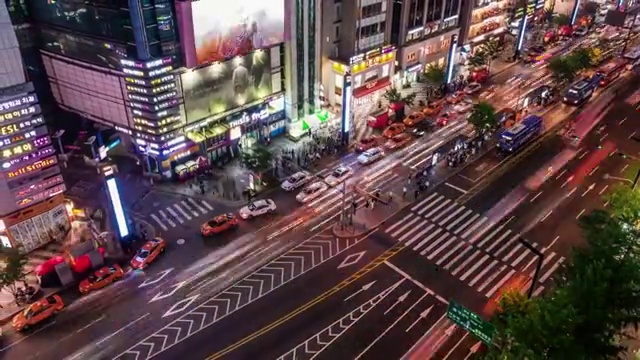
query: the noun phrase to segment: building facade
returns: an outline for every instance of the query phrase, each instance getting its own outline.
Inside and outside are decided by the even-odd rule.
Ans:
[[[0,51],[0,58],[5,70],[0,76],[0,172],[0,243],[7,247],[18,247],[25,252],[31,251],[53,240],[70,227],[69,220],[62,193],[65,189],[56,154],[39,104],[39,100],[32,82],[28,82],[15,30],[6,3],[0,4],[0,35],[2,39]]]
[[[213,162],[235,155],[243,147],[283,133],[285,128],[284,73],[285,0],[266,0],[258,5],[240,0],[222,9],[212,0],[176,2],[165,0],[118,0],[106,3],[90,1],[80,3],[68,0],[48,1],[27,0],[31,18],[41,33],[40,51],[53,96],[61,108],[117,130],[126,149],[133,149],[146,159],[147,171],[171,178],[193,168],[194,160],[208,159]],[[309,99],[309,90],[304,90],[300,99]],[[244,119],[239,127],[236,119]]]

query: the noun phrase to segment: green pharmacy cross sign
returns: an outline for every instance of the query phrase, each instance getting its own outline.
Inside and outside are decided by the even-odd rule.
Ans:
[[[449,304],[447,312],[447,317],[455,323],[474,335],[488,345],[491,345],[494,332],[494,326],[490,323],[485,321],[477,314],[464,307],[452,301]]]

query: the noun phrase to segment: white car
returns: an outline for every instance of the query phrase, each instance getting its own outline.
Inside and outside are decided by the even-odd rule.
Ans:
[[[466,100],[462,102],[455,106],[453,110],[456,112],[461,114],[470,111],[473,107],[473,101],[469,99],[464,99]]]
[[[474,82],[467,85],[464,90],[465,94],[469,95],[477,93],[481,89],[482,85]]]
[[[359,163],[364,165],[369,164],[376,161],[380,159],[384,156],[384,152],[379,148],[373,148],[366,151],[360,155],[357,159]]]
[[[276,210],[276,206],[272,199],[261,199],[252,202],[239,210],[240,217],[244,219],[248,219],[266,214],[271,213]]]
[[[321,195],[325,191],[329,188],[325,183],[321,182],[314,182],[308,186],[303,189],[296,197],[297,202],[305,203],[315,199]]]
[[[576,36],[583,36],[587,35],[588,31],[587,28],[583,27],[580,27],[576,29],[573,34]]]
[[[311,180],[311,176],[309,172],[305,171],[295,173],[288,178],[281,184],[281,188],[286,191],[292,191],[297,189],[301,187],[307,183]]]
[[[353,174],[353,172],[351,168],[347,166],[340,166],[334,170],[331,174],[324,179],[324,180],[328,185],[333,186],[337,185],[343,182]]]

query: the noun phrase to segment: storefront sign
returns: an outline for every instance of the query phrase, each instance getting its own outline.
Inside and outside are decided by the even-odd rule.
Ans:
[[[34,127],[45,124],[44,118],[41,116],[39,116],[34,118],[11,124],[5,125],[0,127],[0,136],[6,136],[11,135],[17,132],[27,128]]]
[[[21,106],[29,105],[33,104],[37,102],[37,98],[35,94],[28,94],[21,97],[14,99],[6,101],[0,103],[0,111],[5,112],[3,111],[8,111]]]
[[[389,45],[381,48],[377,48],[369,51],[365,53],[356,55],[350,58],[349,64],[352,65],[368,60],[372,59],[380,55],[390,53],[394,51],[396,47]]]
[[[56,164],[58,159],[54,156],[36,162],[13,171],[6,173],[6,177],[10,179],[31,173],[45,168]]]
[[[390,84],[390,77],[379,79],[366,83],[358,88],[354,90],[353,95],[356,98],[362,97],[384,88]]]
[[[0,170],[6,171],[7,170],[22,163],[24,163],[55,154],[55,151],[53,147],[47,147],[49,148],[42,149],[31,153],[25,154],[19,157],[3,162]]]
[[[6,147],[32,139],[38,137],[45,135],[48,133],[46,126],[43,126],[38,128],[11,135],[10,136],[0,140],[0,149],[6,148]]]
[[[164,65],[167,65],[172,63],[171,57],[165,57],[165,58],[154,60],[148,61],[144,63],[142,62],[135,61],[124,59],[119,60],[123,66],[138,68],[144,69],[148,69]]]
[[[63,179],[62,175],[58,175],[44,180],[38,183],[25,187],[13,192],[16,200],[21,200],[25,198],[33,195],[43,191],[56,185],[63,183]]]
[[[9,112],[7,112],[0,114],[0,123],[2,122],[21,119],[21,118],[39,113],[40,113],[40,108],[37,104],[23,109],[14,110]]]
[[[66,189],[64,184],[61,184],[46,190],[45,191],[30,197],[17,201],[16,205],[21,208],[28,206],[34,203],[39,202],[57,194],[62,192]]]
[[[8,159],[26,153],[31,152],[38,149],[38,148],[46,146],[52,142],[48,136],[44,136],[46,137],[39,138],[32,141],[9,148],[2,151],[1,159]]]
[[[229,128],[235,128],[235,127],[247,125],[258,121],[266,119],[270,116],[267,108],[263,106],[262,108],[253,112],[244,112],[240,115],[232,116],[232,120],[228,121]]]

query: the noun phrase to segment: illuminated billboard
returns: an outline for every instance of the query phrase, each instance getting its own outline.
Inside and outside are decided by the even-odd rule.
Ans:
[[[226,1],[222,7],[221,2],[216,0],[203,0],[191,3],[192,9],[193,27],[197,64],[215,61],[223,61],[241,54],[245,54],[256,49],[264,49],[276,44],[284,42],[285,12],[284,0],[234,0]]]
[[[21,97],[5,101],[0,103],[0,111],[4,112],[21,106],[34,104],[37,102],[37,98],[35,94],[26,94]]]
[[[18,122],[1,126],[0,127],[0,136],[7,136],[23,130],[27,128],[30,128],[45,124],[44,118],[41,116],[39,116],[34,118],[25,120]]]
[[[23,155],[9,160],[3,161],[1,167],[0,165],[0,170],[5,171],[10,169],[15,166],[35,160],[41,158],[55,154],[55,151],[53,147],[49,147],[32,152],[24,154]]]
[[[0,150],[4,149],[13,145],[32,139],[43,136],[48,134],[48,130],[47,130],[46,126],[41,126],[41,127],[29,130],[24,131],[19,133],[15,133],[1,139],[0,140]]]
[[[40,113],[40,109],[39,105],[34,105],[22,109],[18,109],[0,114],[0,123],[7,121],[17,120],[27,116],[30,116],[35,114]]]
[[[62,175],[56,175],[52,177],[44,180],[40,182],[26,186],[17,190],[13,191],[14,196],[16,200],[23,200],[34,195],[35,194],[40,193],[59,184],[63,183]]]
[[[11,146],[0,151],[0,158],[7,159],[37,150],[38,148],[46,146],[50,144],[51,142],[49,137],[41,137],[25,143]]]
[[[12,171],[6,173],[6,178],[11,179],[24,175],[32,173],[56,164],[58,159],[54,156],[38,161],[34,163]]]
[[[192,71],[187,72],[181,75],[181,79],[187,118],[187,122],[192,122],[239,107],[265,97],[272,94],[270,57],[268,51],[257,51],[251,54],[223,62],[214,64]]]
[[[64,192],[66,189],[64,184],[60,184],[52,188],[50,188],[40,193],[33,196],[22,199],[16,202],[16,204],[19,208],[23,208],[33,204],[47,199],[48,198],[58,194]]]

